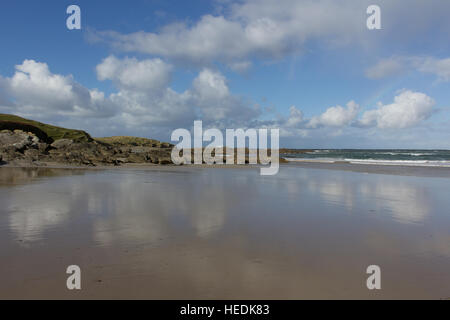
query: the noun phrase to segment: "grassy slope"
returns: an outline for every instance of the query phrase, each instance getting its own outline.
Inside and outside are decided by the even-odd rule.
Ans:
[[[112,137],[96,138],[94,139],[96,140],[110,144],[123,144],[123,145],[127,144],[139,146],[145,146],[153,144],[157,144],[161,143],[157,140],[150,139],[144,138],[133,137],[123,136],[116,136]]]
[[[14,128],[28,130],[22,127],[23,124],[34,127],[45,133],[50,138],[54,141],[65,138],[74,140],[75,141],[91,141],[92,139],[90,135],[84,131],[80,130],[76,130],[59,127],[46,124],[37,121],[25,119],[15,115],[7,114],[0,114],[0,130],[3,123],[8,123],[8,128],[12,127]],[[124,136],[112,136],[114,137],[95,138],[97,141],[109,144],[118,145],[152,146],[160,147],[161,142],[157,140],[144,138]]]
[[[137,137],[125,136],[111,136],[113,137],[109,137],[95,138],[95,140],[105,143],[115,145],[124,145],[145,146],[158,146],[162,143],[161,142],[157,140]]]
[[[32,120],[25,119],[18,116],[13,115],[9,114],[0,114],[0,122],[6,122],[10,124],[12,123],[17,125],[17,129],[20,129],[20,125],[24,124],[33,126],[46,133],[48,137],[54,141],[65,138],[80,142],[85,141],[91,141],[92,139],[90,135],[84,131],[80,130],[76,130],[59,127],[46,124]]]

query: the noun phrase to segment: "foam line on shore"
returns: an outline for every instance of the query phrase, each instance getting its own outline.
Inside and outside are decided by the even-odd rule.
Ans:
[[[356,164],[379,165],[385,165],[408,166],[413,166],[436,167],[450,167],[450,161],[444,161],[414,160],[385,160],[363,159],[311,159],[289,158],[285,158],[287,161],[292,162],[320,163],[341,163]]]

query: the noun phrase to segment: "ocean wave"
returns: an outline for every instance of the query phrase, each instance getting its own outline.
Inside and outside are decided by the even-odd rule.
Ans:
[[[331,151],[332,150],[328,150],[316,149],[318,150],[314,150],[310,152],[305,152],[305,154],[313,154],[326,153],[330,153]]]
[[[450,161],[432,160],[393,160],[367,159],[345,159],[345,161],[356,164],[360,163],[365,164],[390,165],[401,165],[422,166],[446,166],[444,167],[450,166]]]
[[[450,167],[450,161],[440,160],[391,160],[369,159],[357,159],[325,158],[307,159],[305,158],[287,158],[288,161],[293,162],[302,162],[325,163],[331,163],[344,162],[352,164],[357,164],[380,165],[388,165],[411,166],[421,166],[444,167]]]
[[[435,153],[421,153],[403,152],[376,152],[373,154],[382,155],[390,155],[394,156],[398,155],[403,156],[432,156],[437,154]]]

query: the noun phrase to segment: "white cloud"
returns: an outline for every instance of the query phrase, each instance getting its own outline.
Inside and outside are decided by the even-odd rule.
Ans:
[[[379,129],[378,133],[381,133],[383,129],[400,129],[411,128],[416,126],[431,116],[435,102],[432,98],[423,93],[410,91],[404,91],[394,98],[394,102],[390,104],[384,105],[380,103],[377,109],[365,111],[359,118],[361,109],[359,105],[353,101],[348,102],[346,107],[339,106],[334,106],[327,109],[321,114],[308,119],[304,117],[302,111],[293,106],[290,107],[288,117],[265,123],[282,129],[281,134],[286,137],[299,136],[303,137],[310,136],[312,132],[316,132],[315,136],[320,135],[330,137],[334,137],[343,135],[347,132],[343,130],[350,130],[355,133],[358,129],[375,127]]]
[[[147,32],[141,31],[127,34],[123,34],[113,31],[91,31],[89,35],[93,41],[105,41],[116,49],[128,52],[136,52],[168,58],[175,60],[203,66],[208,66],[217,61],[225,63],[234,70],[241,71],[248,68],[247,62],[255,58],[276,59],[305,51],[309,41],[329,45],[354,45],[375,48],[380,42],[393,43],[405,43],[418,40],[414,37],[432,31],[437,41],[448,39],[449,21],[446,14],[450,9],[450,2],[440,0],[410,0],[406,8],[403,2],[387,0],[378,0],[378,4],[382,9],[382,27],[389,32],[377,37],[366,28],[366,8],[374,2],[370,0],[355,1],[351,0],[246,0],[235,3],[225,1],[220,15],[205,15],[193,23],[179,22],[167,25],[157,32]],[[387,70],[396,66],[391,65],[380,66]]]
[[[228,126],[242,125],[255,120],[259,115],[260,111],[247,102],[231,93],[224,75],[211,69],[203,68],[192,82],[192,86],[183,92],[177,92],[169,87],[171,66],[158,59],[139,60],[127,58],[121,59],[111,56],[103,60],[96,68],[99,80],[111,80],[118,90],[106,98],[104,93],[96,89],[89,89],[76,82],[71,75],[66,76],[52,73],[45,63],[28,60],[17,66],[15,74],[9,78],[0,77],[0,87],[1,97],[0,110],[45,121],[64,123],[70,118],[74,126],[78,125],[87,130],[87,124],[95,130],[105,132],[110,128],[138,130],[149,136],[151,130],[165,128],[190,127],[195,119],[203,119],[205,125]],[[109,119],[96,122],[94,118],[107,118]]]
[[[118,87],[122,89],[141,90],[161,90],[162,88],[167,87],[170,81],[170,74],[172,70],[172,66],[157,58],[153,59],[148,59],[140,61],[134,58],[126,58],[121,60],[113,56],[110,56],[105,59],[96,67],[98,79],[101,80],[113,80]]]
[[[111,80],[118,91],[110,95],[109,99],[114,105],[119,106],[118,114],[118,121],[123,123],[126,127],[140,127],[148,129],[149,125],[166,126],[177,125],[194,118],[194,113],[188,103],[188,97],[184,94],[180,94],[176,92],[169,87],[171,76],[172,66],[157,58],[153,59],[138,60],[134,58],[128,58],[120,59],[114,56],[109,56],[96,66],[97,76],[99,80]]]
[[[233,62],[228,64],[228,65],[232,70],[240,73],[244,73],[249,70],[252,66],[252,63],[249,61],[239,61],[237,62]]]
[[[289,116],[274,118],[261,117],[262,109],[234,94],[230,90],[225,76],[218,71],[204,67],[193,80],[191,86],[183,92],[178,92],[169,87],[171,66],[158,59],[140,60],[110,56],[102,61],[97,67],[97,77],[102,80],[111,80],[117,88],[116,92],[108,96],[99,90],[87,88],[76,82],[72,76],[53,74],[45,63],[27,60],[16,67],[16,71],[12,77],[0,77],[0,87],[1,97],[0,110],[62,125],[81,128],[91,132],[95,135],[100,131],[103,135],[120,134],[133,134],[147,136],[154,136],[155,132],[166,134],[172,129],[181,127],[190,128],[194,120],[203,119],[205,127],[230,128],[266,127],[280,128],[283,136],[310,136],[313,131],[320,135],[327,136],[347,133],[341,130],[351,127],[355,130],[362,130],[355,127],[402,128],[412,127],[431,116],[435,100],[420,92],[404,91],[395,98],[392,104],[384,105],[380,104],[377,109],[364,112],[361,118],[357,120],[360,109],[356,103],[351,101],[344,107],[338,105],[327,109],[321,114],[306,119],[302,111],[294,106],[289,107]]]
[[[231,13],[226,16],[203,15],[195,24],[177,23],[165,26],[160,32],[145,32],[141,31],[128,34],[122,34],[112,31],[91,31],[90,38],[95,41],[106,41],[117,49],[130,52],[137,52],[165,57],[200,65],[208,65],[215,61],[224,62],[234,69],[242,70],[249,67],[248,59],[254,55],[265,58],[278,58],[294,52],[299,52],[306,41],[313,38],[332,38],[335,42],[346,41],[365,30],[359,27],[365,25],[364,15],[360,14],[366,10],[362,5],[349,5],[349,0],[344,7],[331,0],[306,1],[286,0],[281,4],[277,1],[257,1],[249,0],[238,4],[233,4],[227,11]]]
[[[203,69],[199,74],[193,81],[193,88],[198,95],[200,99],[205,100],[209,100],[218,98],[221,99],[225,98],[229,95],[229,91],[225,78],[221,73],[213,71],[209,69]]]
[[[53,115],[70,116],[76,116],[105,117],[110,116],[113,112],[112,106],[108,102],[103,93],[95,89],[90,90],[86,88],[74,81],[72,76],[64,76],[51,73],[47,64],[34,61],[35,60],[26,60],[20,65],[15,66],[16,71],[11,78],[3,78],[1,85],[5,94],[10,102],[9,105],[3,106],[18,113],[33,115],[40,115],[43,113],[52,113]]]
[[[196,25],[190,27],[185,24],[179,23],[173,24],[165,27],[159,34],[155,33],[138,32],[124,35],[116,32],[95,32],[93,36],[111,43],[116,48],[124,51],[137,52],[183,60],[198,64],[204,64],[213,60],[218,57],[225,60],[233,60],[240,56],[243,57],[247,54],[248,50],[243,38],[242,31],[239,23],[227,20],[223,17],[216,17],[209,15],[204,15]]]
[[[419,62],[417,67],[420,72],[429,73],[435,74],[440,80],[445,81],[450,81],[450,58],[442,59],[438,59],[430,57],[428,57]]]
[[[395,56],[388,58],[379,60],[375,65],[366,70],[366,77],[373,79],[380,79],[401,73],[407,70],[415,70],[419,72],[433,74],[437,76],[440,81],[450,81],[450,58],[443,58],[441,59],[433,57],[405,56]]]
[[[287,120],[284,125],[289,128],[293,127],[293,128],[301,126],[304,123],[303,112],[295,107],[296,106],[291,106],[289,109],[289,116]]]
[[[202,119],[205,125],[213,125],[220,126],[226,123],[230,124],[244,123],[254,119],[259,115],[258,110],[251,108],[240,99],[232,94],[227,86],[226,79],[220,72],[209,69],[202,69],[192,83],[191,88],[179,93],[168,87],[161,88],[157,91],[153,90],[141,91],[139,85],[135,88],[128,85],[123,89],[121,81],[118,85],[119,91],[109,98],[117,105],[121,106],[123,122],[133,126],[154,125],[168,127],[190,127],[195,119]],[[127,66],[124,66],[123,72],[128,74]]]
[[[381,129],[390,128],[395,128],[395,129],[411,127],[416,125],[420,122],[429,118],[432,113],[432,109],[435,103],[432,98],[423,93],[410,91],[405,91],[394,98],[394,102],[392,104],[384,105],[380,103],[377,109],[364,112],[359,123],[363,126],[376,126]]]
[[[309,122],[307,126],[311,128],[316,128],[322,126],[340,127],[349,125],[356,117],[359,111],[359,106],[353,101],[347,102],[347,107],[345,108],[341,106],[336,106],[328,108],[325,112],[318,116],[313,117]]]
[[[381,60],[375,65],[371,67],[366,70],[366,76],[371,79],[379,79],[398,74],[404,71],[405,67],[403,62],[401,58],[395,57],[390,58]]]
[[[223,124],[238,124],[243,125],[257,118],[260,112],[258,108],[249,106],[240,98],[231,94],[227,84],[226,79],[220,72],[211,70],[206,68],[202,70],[193,82],[192,88],[186,92],[190,100],[190,104],[197,106],[201,115],[204,120],[213,122],[217,125],[221,125],[217,122],[219,121]]]

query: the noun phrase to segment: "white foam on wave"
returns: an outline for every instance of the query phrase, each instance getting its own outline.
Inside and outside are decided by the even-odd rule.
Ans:
[[[324,163],[328,163],[345,162],[353,164],[358,164],[381,165],[387,165],[410,166],[419,166],[442,167],[450,167],[450,161],[428,160],[385,160],[363,159],[346,159],[318,158],[314,159],[296,158],[284,158],[291,162],[303,162]]]
[[[333,163],[337,161],[344,161],[341,159],[342,160],[327,158],[312,158],[314,159],[308,158],[283,158],[290,162],[308,162],[327,163]]]
[[[365,164],[388,165],[392,165],[415,166],[427,166],[446,167],[450,167],[450,161],[428,160],[384,160],[362,159],[346,159],[344,160],[354,164]]]
[[[436,154],[434,153],[420,153],[402,152],[377,152],[374,154],[385,155],[389,155],[396,156],[394,155],[411,156],[431,156]]]

